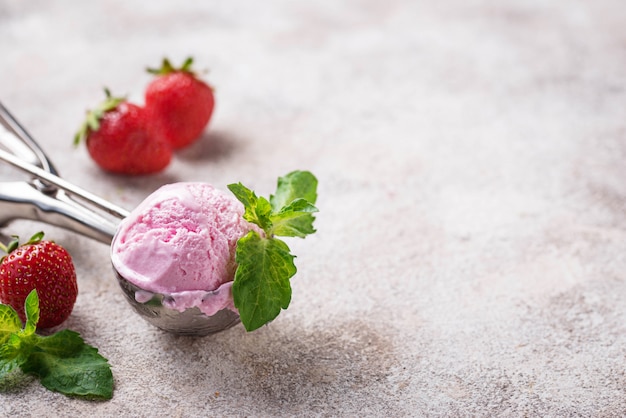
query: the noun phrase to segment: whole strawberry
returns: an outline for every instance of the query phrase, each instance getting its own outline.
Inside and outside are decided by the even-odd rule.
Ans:
[[[149,121],[145,109],[129,102],[123,97],[112,97],[110,91],[105,88],[106,98],[96,109],[89,112],[74,141],[76,145],[85,137],[88,151],[92,159],[103,169],[114,173],[136,175],[156,173],[162,170],[170,163],[172,156],[171,147],[167,141],[152,125]]]
[[[145,106],[150,115],[150,119],[159,129],[169,141],[173,148],[179,149],[188,145],[198,139],[210,121],[214,106],[214,96],[211,87],[197,77],[191,70],[193,59],[189,57],[180,68],[174,68],[168,60],[164,58],[161,69],[148,69],[149,72],[158,76],[146,87],[145,98]]]
[[[68,318],[72,311],[78,292],[75,269],[69,253],[62,247],[50,241],[42,241],[43,232],[38,232],[27,243],[20,245],[16,236],[8,246],[0,245],[7,254],[0,263],[0,302],[12,306],[18,313],[21,319],[25,321],[25,314],[24,305],[27,295],[36,288],[39,295],[40,311],[39,328],[49,328],[60,324]]]

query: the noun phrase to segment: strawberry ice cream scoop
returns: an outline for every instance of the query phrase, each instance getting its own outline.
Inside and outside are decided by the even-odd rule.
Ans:
[[[146,199],[122,221],[113,240],[111,251],[113,265],[116,271],[128,281],[143,290],[135,292],[136,301],[142,303],[149,301],[154,294],[168,295],[163,304],[180,312],[196,307],[209,316],[225,308],[236,311],[233,302],[231,288],[236,268],[235,252],[238,239],[257,227],[243,220],[244,206],[232,196],[205,183],[186,183],[163,185]]]

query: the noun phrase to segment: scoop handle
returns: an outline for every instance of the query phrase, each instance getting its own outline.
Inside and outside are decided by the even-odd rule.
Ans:
[[[23,171],[29,173],[38,179],[55,186],[65,191],[71,195],[78,197],[90,204],[120,219],[126,218],[130,212],[109,202],[59,177],[43,169],[24,161],[12,154],[4,150],[0,149],[0,159]]]
[[[58,175],[57,171],[52,163],[48,158],[45,153],[34,139],[0,101],[0,123],[11,135],[6,135],[1,138],[4,145],[23,160],[41,168],[53,174]]]
[[[0,102],[0,144],[11,152],[0,148],[0,159],[19,169],[32,175],[33,179],[29,182],[0,182],[0,226],[14,219],[31,219],[66,228],[108,244],[112,240],[120,220],[128,216],[129,212],[59,177],[56,170],[44,151],[3,105]]]
[[[116,218],[109,219],[83,206],[69,197],[64,191],[59,189],[51,193],[45,193],[39,190],[34,184],[22,181],[16,182],[0,182],[0,226],[16,219],[30,219],[61,227],[81,234],[106,244],[110,244],[117,229],[119,222]]]

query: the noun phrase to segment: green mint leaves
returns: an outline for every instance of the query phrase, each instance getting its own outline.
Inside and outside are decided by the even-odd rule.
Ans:
[[[229,189],[245,207],[244,219],[259,226],[264,231],[264,237],[255,231],[251,231],[237,242],[236,256],[237,268],[232,289],[235,307],[239,310],[241,320],[247,331],[253,331],[271,321],[284,309],[288,307],[291,300],[291,288],[289,279],[296,273],[297,269],[293,261],[295,256],[291,254],[287,244],[275,236],[298,237],[303,238],[315,232],[313,226],[314,218],[313,214],[319,210],[314,205],[317,198],[317,179],[309,171],[294,171],[279,179],[275,195],[271,195],[269,200],[260,197],[240,183],[228,185]]]
[[[263,238],[257,233],[253,231],[240,239],[237,244],[236,259],[238,265],[233,286],[233,292],[234,302],[239,311],[241,319],[247,331],[255,330],[276,317],[282,309],[286,309],[289,305],[291,298],[291,290],[289,279],[295,274],[296,268],[293,262],[294,256],[289,253],[289,249],[283,241],[275,238]]]
[[[36,326],[39,319],[39,298],[35,289],[26,298],[25,307],[27,320],[24,329],[17,313],[11,306],[0,304],[0,383],[13,371],[19,368],[25,373],[37,376],[44,387],[67,395],[102,400],[111,398],[113,393],[113,376],[107,360],[99,354],[97,349],[85,343],[78,333],[70,330],[63,330],[49,336],[42,336],[35,334]]]

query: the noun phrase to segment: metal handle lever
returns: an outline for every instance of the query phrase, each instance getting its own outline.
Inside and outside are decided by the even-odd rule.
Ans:
[[[15,219],[30,219],[65,228],[97,240],[106,244],[110,244],[117,229],[118,223],[108,219],[86,208],[70,198],[64,191],[58,190],[52,194],[43,193],[31,183],[25,182],[0,182],[0,224],[4,225]]]
[[[33,176],[33,182],[0,182],[0,226],[16,219],[31,219],[66,228],[108,244],[111,242],[120,220],[128,216],[129,212],[59,177],[54,167],[44,152],[35,141],[0,102],[0,144],[10,152],[0,148],[0,159]]]
[[[36,166],[26,163],[15,156],[5,151],[0,149],[0,159],[32,175],[36,178],[53,185],[69,193],[70,195],[78,197],[97,208],[101,209],[112,215],[121,219],[128,216],[128,211],[113,204],[87,191],[82,189],[67,181]]]
[[[41,168],[53,174],[58,175],[58,173],[54,166],[37,143],[27,131],[8,110],[1,102],[0,105],[0,123],[8,132],[13,134],[2,137],[2,144],[5,146],[24,161]]]

